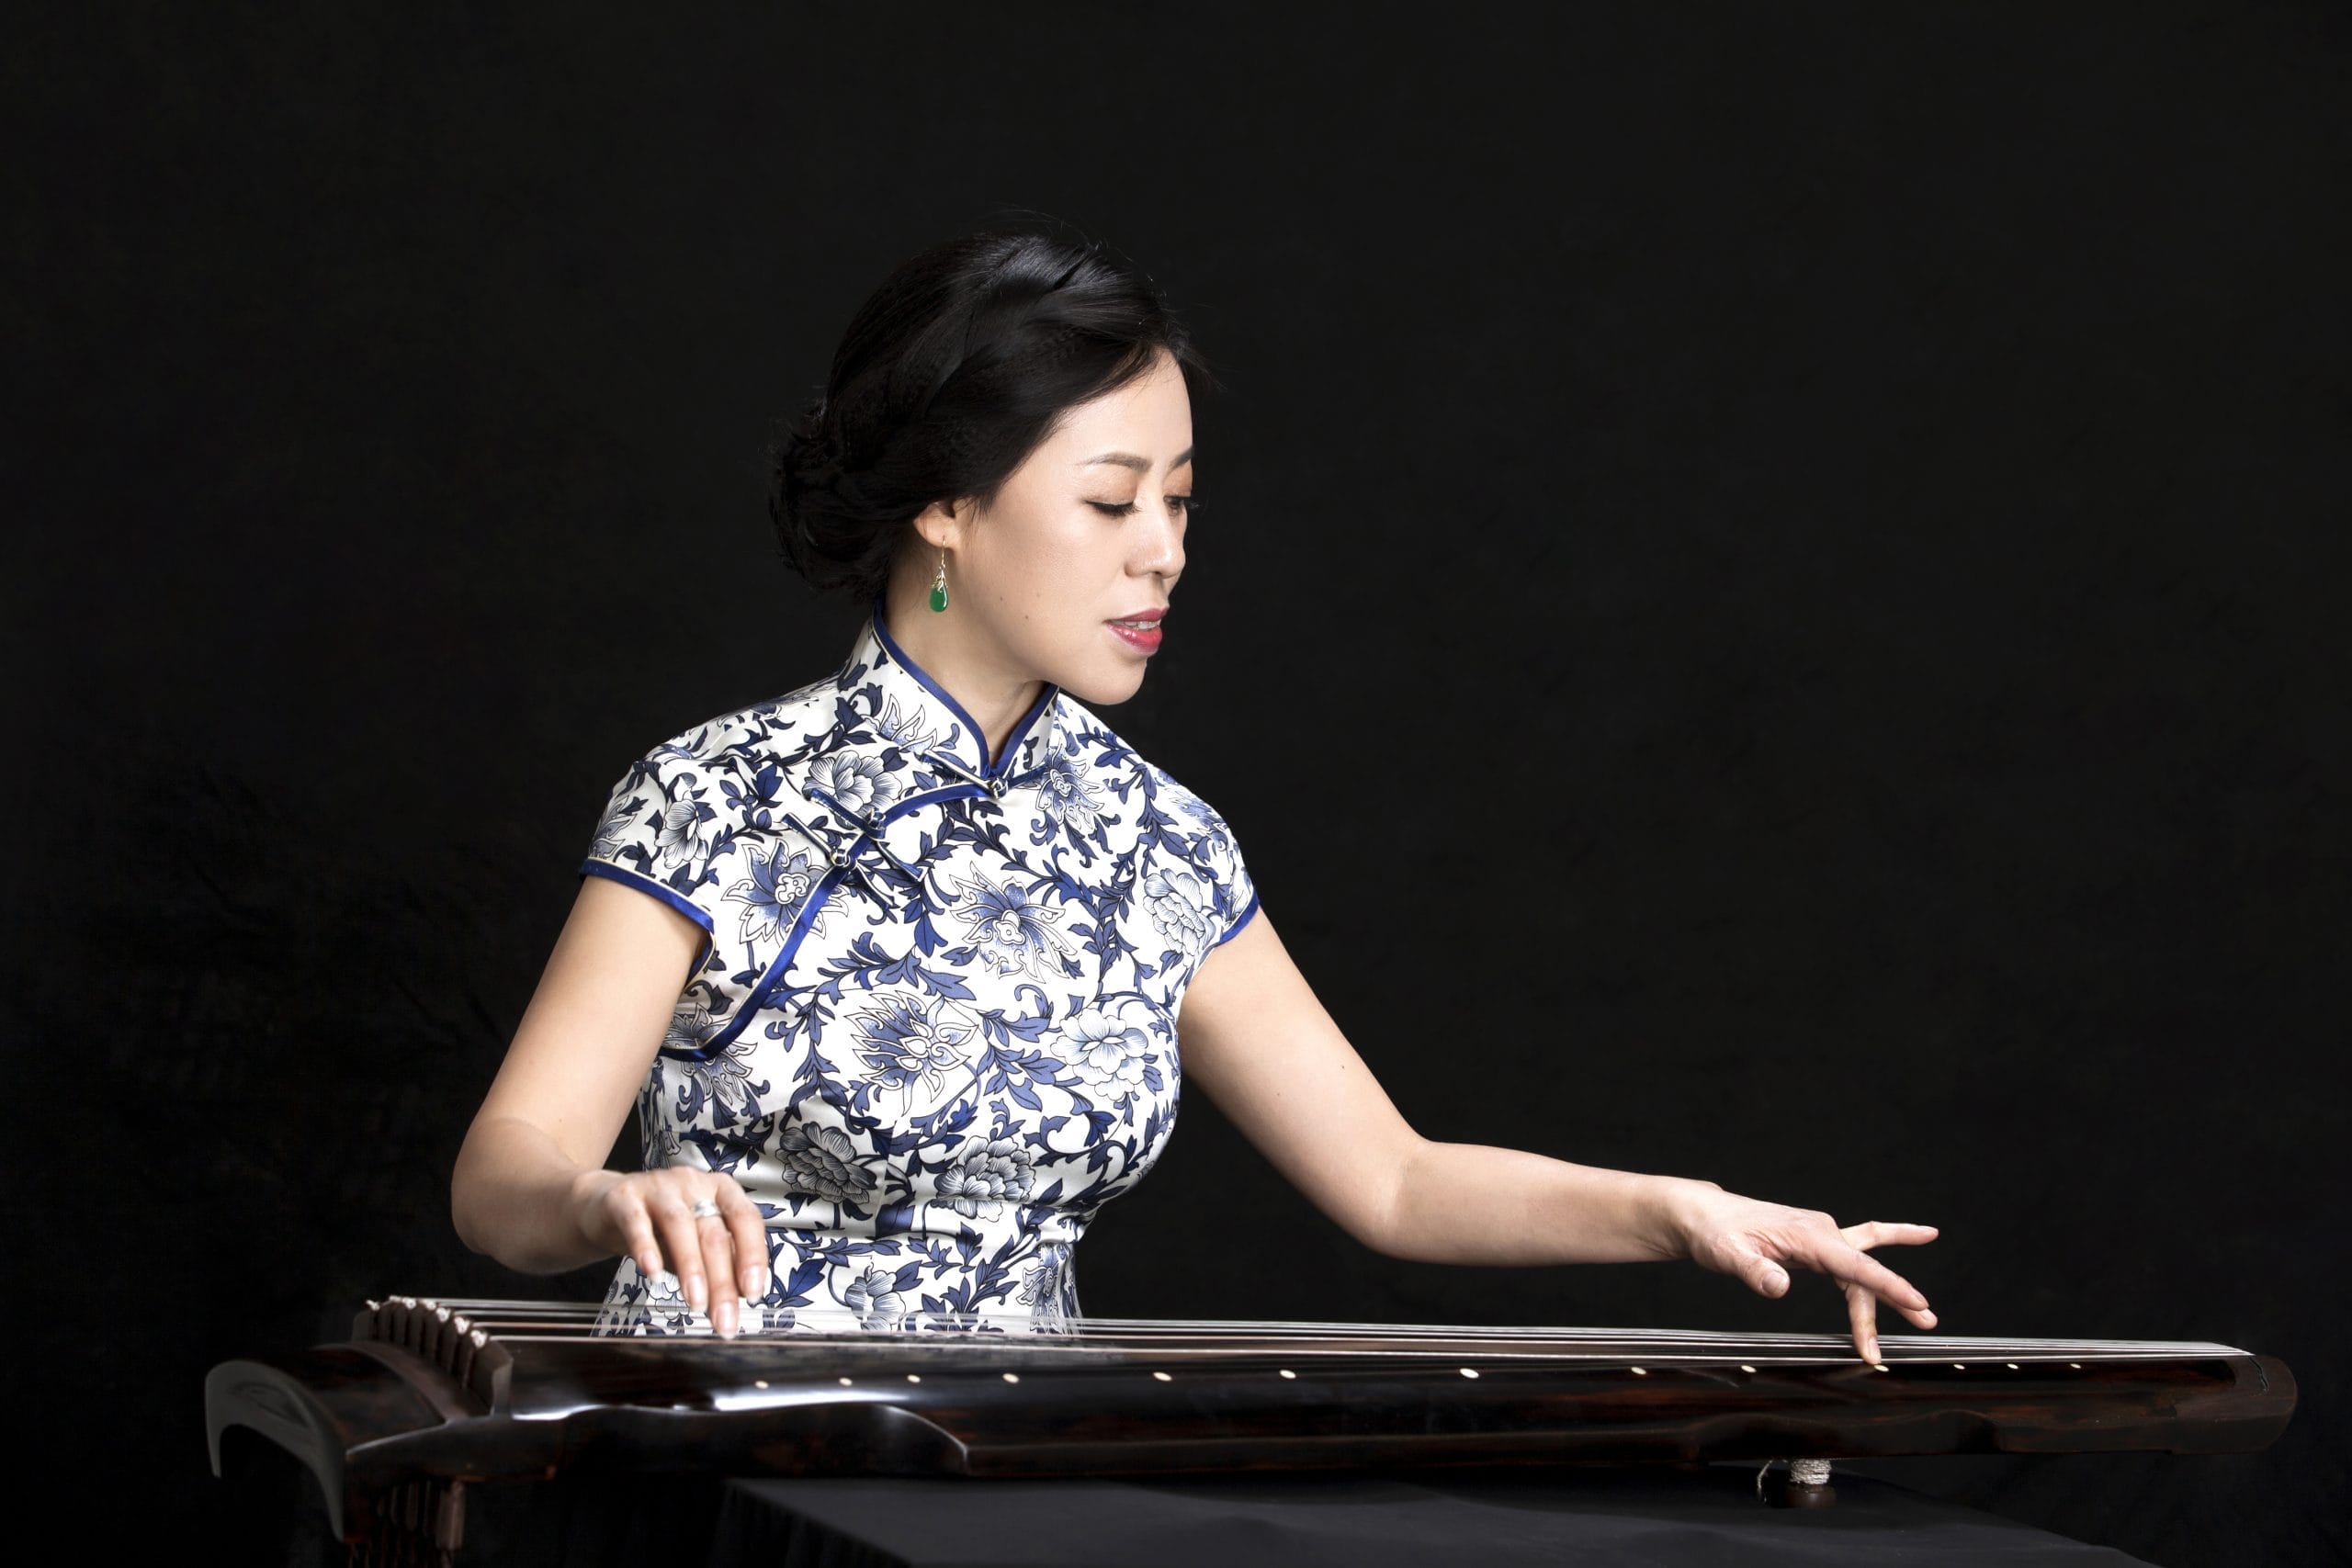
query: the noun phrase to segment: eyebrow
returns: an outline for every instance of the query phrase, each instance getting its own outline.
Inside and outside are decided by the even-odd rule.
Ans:
[[[1151,465],[1148,458],[1129,453],[1112,452],[1096,456],[1074,466],[1082,467],[1106,463],[1111,463],[1128,468],[1139,473],[1148,471]],[[1171,462],[1171,468],[1182,467],[1193,457],[1194,448],[1189,446]]]

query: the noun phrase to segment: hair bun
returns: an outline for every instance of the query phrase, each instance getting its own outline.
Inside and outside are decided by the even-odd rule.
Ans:
[[[837,474],[840,467],[837,446],[826,424],[827,400],[820,395],[784,423],[776,447],[777,478],[807,485],[823,486],[828,469]]]
[[[812,587],[877,599],[910,538],[909,523],[933,502],[974,497],[985,504],[1066,411],[1140,376],[1160,353],[1173,355],[1196,391],[1207,369],[1148,279],[1097,244],[1037,234],[981,232],[935,247],[904,264],[860,307],[837,350],[826,390],[781,421],[775,434],[769,509],[783,554]]]
[[[827,400],[820,394],[780,423],[773,452],[773,482],[768,507],[783,551],[796,570],[818,587],[831,586],[842,574],[842,512],[837,492],[844,477],[837,437],[827,426]]]

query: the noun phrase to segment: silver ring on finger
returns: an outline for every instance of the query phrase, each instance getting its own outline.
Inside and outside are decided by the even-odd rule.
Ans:
[[[717,1202],[707,1200],[695,1204],[690,1212],[691,1217],[696,1220],[717,1218],[721,1214],[721,1208]]]

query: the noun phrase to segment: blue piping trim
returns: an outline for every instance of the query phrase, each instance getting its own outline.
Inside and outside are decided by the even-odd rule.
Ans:
[[[812,783],[802,786],[803,792],[816,799],[837,816],[854,826],[861,825],[861,820],[830,792]]]
[[[741,1034],[753,1015],[764,1007],[789,965],[812,922],[845,874],[840,868],[830,869],[811,891],[783,946],[729,1022],[700,1048],[705,1055],[716,1055]]]
[[[945,705],[961,722],[983,755],[981,773],[986,776],[1002,776],[1008,760],[1016,754],[1037,717],[1058,694],[1058,688],[1051,682],[1043,682],[1038,699],[1012,729],[1000,755],[992,761],[988,758],[986,733],[956,700],[905,653],[888,631],[882,604],[876,601],[871,615],[877,638],[895,662],[910,673],[922,687]]]
[[[984,732],[957,701],[906,654],[888,632],[882,605],[877,602],[874,607],[872,618],[878,640],[896,663],[909,673],[927,691],[943,703],[962,724],[977,748],[983,751],[983,770],[986,766],[986,739]]]
[[[1037,700],[1010,733],[1005,748],[989,771],[991,777],[1003,777],[1012,757],[1018,753],[1030,730],[1042,714],[1058,694],[1058,688],[1047,682],[1043,685]]]
[[[921,792],[902,797],[888,807],[873,820],[876,829],[920,807],[953,799],[984,797],[988,792],[976,785],[959,784]]]
[[[1258,911],[1260,906],[1258,895],[1254,892],[1243,909],[1236,918],[1225,934],[1211,945],[1213,949],[1233,939]]]
[[[906,879],[921,887],[921,874],[888,847],[881,838],[882,819],[869,820],[852,812],[831,794],[812,784],[802,784],[803,791],[824,804],[849,831],[841,847],[824,846],[829,859],[837,854],[848,858],[846,869],[876,901],[888,907],[888,902],[854,858],[854,845],[868,845]],[[813,842],[817,835],[788,812],[784,814],[786,821]]]
[[[690,968],[689,975],[698,975],[715,949],[715,927],[709,915],[671,887],[619,865],[591,856],[582,862],[580,874],[598,875],[654,897],[695,922],[706,935]]]
[[[984,773],[977,773],[965,765],[961,760],[934,749],[924,751],[921,760],[944,774],[950,774],[966,783],[985,786],[987,781]]]
[[[663,901],[694,921],[707,934],[715,932],[713,920],[708,914],[669,886],[628,869],[593,856],[585,860],[580,868],[581,874],[600,875],[634,887]]]

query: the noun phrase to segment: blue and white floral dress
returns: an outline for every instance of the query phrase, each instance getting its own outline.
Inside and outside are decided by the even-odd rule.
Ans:
[[[638,1103],[647,1167],[690,1165],[733,1174],[766,1216],[774,1285],[757,1317],[763,1325],[891,1328],[949,1314],[981,1326],[1046,1326],[1078,1313],[1070,1254],[1097,1208],[1140,1179],[1166,1145],[1179,1104],[1176,1013],[1197,967],[1256,912],[1256,896],[1224,820],[1207,805],[1136,753],[1090,711],[1049,684],[990,764],[985,738],[962,707],[898,649],[877,607],[837,674],[777,699],[712,719],[656,748],[621,777],[583,869],[662,898],[708,933]],[[625,1258],[607,1295],[605,1325],[622,1332],[664,1332],[695,1325],[669,1275],[649,1279]]]

